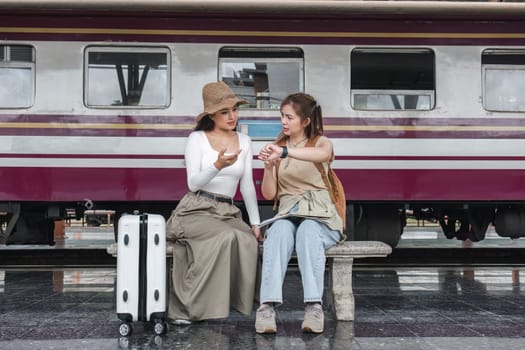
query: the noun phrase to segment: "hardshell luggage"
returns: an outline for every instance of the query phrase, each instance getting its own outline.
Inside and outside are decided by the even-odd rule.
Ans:
[[[146,322],[151,321],[155,323],[154,328],[155,334],[164,334],[167,329],[166,317],[167,303],[166,268],[166,224],[163,216],[155,214],[130,215],[125,214],[118,220],[118,234],[116,310],[118,318],[122,321],[118,332],[123,336],[131,335],[132,329],[131,323],[138,321]]]

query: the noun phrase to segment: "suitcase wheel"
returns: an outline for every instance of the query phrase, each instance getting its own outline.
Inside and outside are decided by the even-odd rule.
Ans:
[[[155,334],[160,335],[165,334],[167,331],[167,323],[164,321],[155,321],[154,330]]]
[[[127,336],[131,334],[132,332],[131,324],[123,322],[125,323],[121,323],[120,327],[119,328],[119,334],[122,336]]]

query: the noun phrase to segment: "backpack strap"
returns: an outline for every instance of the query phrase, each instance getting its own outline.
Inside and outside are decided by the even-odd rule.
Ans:
[[[275,170],[276,186],[276,191],[274,199],[273,210],[276,211],[278,206],[278,174],[281,161],[280,157],[279,159],[276,160],[276,164],[274,166]],[[281,142],[277,144],[277,145],[281,147],[285,145],[285,142],[281,141]]]
[[[333,181],[327,174],[322,162],[314,162],[314,164],[320,173],[323,181],[330,195],[331,200],[335,205],[337,196],[337,188]],[[315,147],[316,144],[320,136],[316,136],[315,138],[309,139],[305,146],[306,147]],[[330,160],[328,163],[328,171],[330,171],[330,164],[335,159],[335,155],[332,149],[332,155]]]
[[[277,210],[278,202],[278,172],[280,164],[280,160],[281,159],[277,160],[275,166],[274,165],[275,170],[276,186],[276,191],[274,199],[273,209],[274,211]]]

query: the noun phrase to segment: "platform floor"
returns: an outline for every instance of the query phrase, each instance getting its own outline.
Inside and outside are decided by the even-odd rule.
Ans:
[[[89,267],[0,267],[0,349],[215,349],[467,349],[525,349],[525,287],[521,289],[521,281],[525,279],[525,264],[503,263],[496,267],[466,265],[438,267],[432,263],[424,267],[396,267],[388,264],[382,267],[355,266],[354,287],[356,306],[356,322],[337,322],[332,314],[326,312],[325,333],[320,335],[302,334],[300,327],[303,315],[302,294],[299,271],[290,267],[284,288],[285,303],[278,311],[278,333],[274,335],[256,335],[254,331],[255,312],[247,317],[233,311],[227,319],[199,322],[186,327],[171,326],[166,336],[153,336],[153,331],[141,324],[136,324],[131,338],[121,338],[118,334],[119,321],[115,313],[114,289],[116,273],[114,263],[111,259],[109,266]],[[64,252],[69,252],[68,259],[89,262],[91,256],[100,258],[108,244],[114,242],[112,227],[67,227],[64,240],[58,240],[56,246],[0,246],[0,255],[21,255],[21,261],[32,260],[32,265],[41,264],[37,252],[41,250],[42,256],[49,256],[51,251],[57,251],[57,260],[63,259]],[[439,233],[439,227],[410,227],[403,235],[397,250],[407,255],[422,254],[417,260],[424,266],[427,252],[437,255],[441,251],[459,248],[464,253],[476,247],[479,254],[501,248],[500,252],[515,251],[524,257],[525,239],[512,240],[499,237],[490,229],[486,240],[476,243],[448,240]]]
[[[276,335],[256,335],[254,331],[254,313],[247,317],[233,311],[227,319],[199,322],[186,327],[172,326],[165,336],[153,336],[153,332],[140,324],[135,325],[131,338],[120,338],[118,334],[119,322],[115,313],[114,290],[115,268],[49,269],[0,269],[0,349],[117,349],[121,348],[142,349],[320,349],[503,349],[508,350],[525,348],[525,288],[521,288],[521,281],[525,279],[524,268],[503,267],[491,268],[438,268],[421,268],[356,268],[354,279],[356,310],[356,322],[337,322],[332,314],[326,312],[325,333],[320,335],[303,334],[300,329],[303,313],[301,299],[302,292],[298,270],[289,269],[284,288],[285,302],[278,312],[278,331]]]

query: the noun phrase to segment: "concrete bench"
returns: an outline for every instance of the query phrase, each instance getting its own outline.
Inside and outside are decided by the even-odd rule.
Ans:
[[[328,290],[325,294],[327,305],[331,310],[335,312],[336,319],[342,321],[354,321],[355,307],[352,283],[352,273],[353,259],[371,257],[386,257],[391,253],[392,249],[388,244],[377,241],[346,241],[342,244],[339,244],[325,251],[327,259],[328,267]]]
[[[371,257],[385,257],[391,253],[392,249],[390,246],[382,242],[374,241],[346,241],[326,250],[326,254],[328,266],[328,290],[325,294],[327,305],[331,310],[335,312],[336,319],[342,321],[354,321],[355,306],[352,284],[352,271],[353,259]],[[117,256],[117,246],[114,242],[107,249],[108,255]],[[167,244],[167,258],[172,258],[173,247]]]

